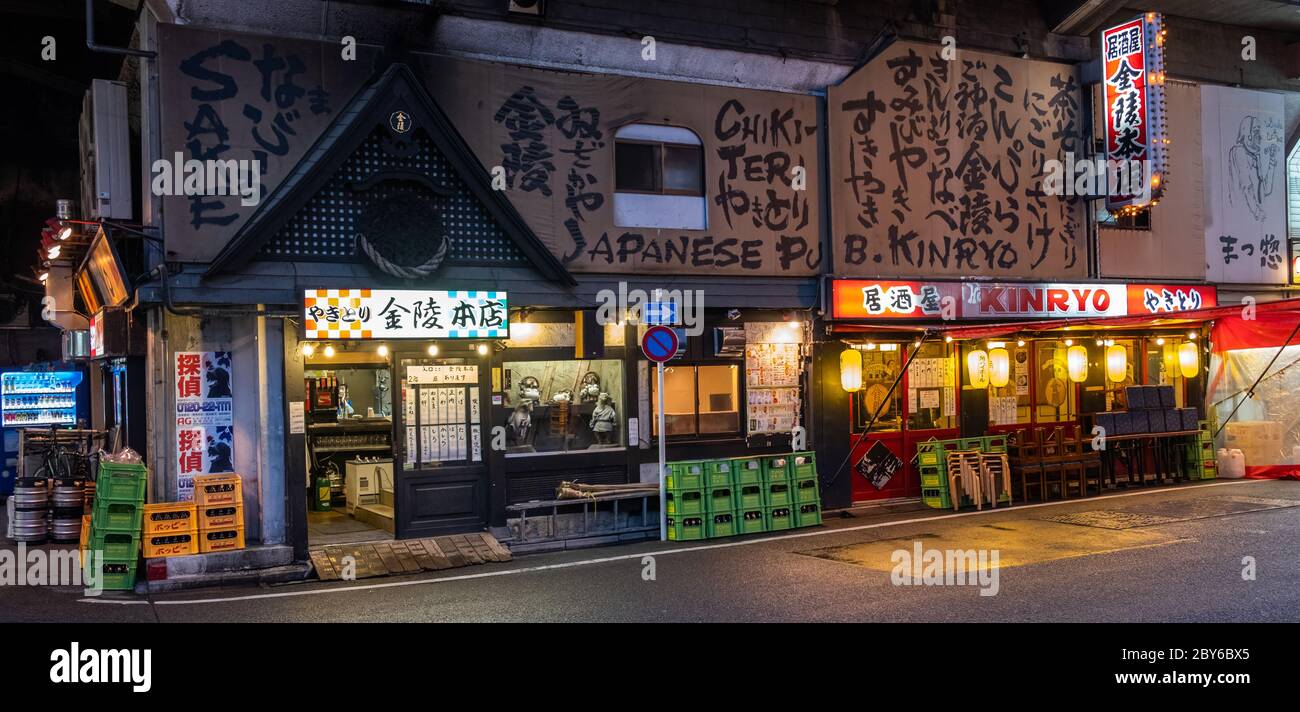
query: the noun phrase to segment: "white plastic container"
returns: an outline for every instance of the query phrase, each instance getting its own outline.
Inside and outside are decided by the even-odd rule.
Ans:
[[[1245,458],[1243,452],[1239,449],[1220,449],[1219,466],[1219,470],[1218,474],[1220,478],[1233,479],[1240,479],[1245,477]]]

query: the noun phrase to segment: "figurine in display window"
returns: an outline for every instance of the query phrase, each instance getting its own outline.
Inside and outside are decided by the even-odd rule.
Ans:
[[[541,402],[541,390],[540,383],[536,377],[532,376],[527,376],[521,380],[518,388],[518,392],[521,403],[531,406]]]
[[[580,403],[593,403],[597,402],[601,392],[599,376],[593,372],[587,372],[582,378],[579,390],[580,398]]]
[[[614,432],[617,427],[617,414],[612,396],[608,393],[603,392],[598,395],[597,405],[592,413],[589,424],[595,438],[597,446],[608,446],[613,444]]]
[[[532,428],[532,422],[530,409],[528,405],[521,402],[507,420],[506,427],[509,442],[517,447],[527,445]]]

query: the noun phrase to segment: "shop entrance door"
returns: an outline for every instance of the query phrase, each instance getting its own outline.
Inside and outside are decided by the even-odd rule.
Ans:
[[[398,539],[484,529],[488,511],[488,474],[483,449],[482,414],[488,410],[484,399],[489,387],[481,380],[487,376],[488,367],[467,359],[439,359],[399,354],[395,412],[395,453],[397,461],[395,504],[396,535]]]
[[[956,364],[951,343],[930,341],[922,344],[906,373],[893,385],[916,346],[903,342],[872,344],[863,349],[863,389],[855,393],[849,404],[856,444],[850,457],[855,466],[864,460],[881,464],[895,457],[897,465],[888,481],[871,481],[859,471],[854,472],[852,494],[854,502],[916,496],[921,495],[920,474],[914,461],[919,444],[932,439],[957,438],[958,393],[956,387]],[[864,440],[859,435],[876,411],[878,416]],[[864,468],[873,473],[885,468]]]

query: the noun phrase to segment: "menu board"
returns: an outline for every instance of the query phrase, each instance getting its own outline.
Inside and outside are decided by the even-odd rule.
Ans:
[[[991,396],[989,400],[989,419],[991,425],[1014,425],[1017,421],[1017,396]]]
[[[937,410],[940,417],[949,417],[955,414],[955,392],[953,386],[955,379],[955,371],[953,359],[946,357],[924,358],[914,358],[908,368],[907,413],[916,413],[920,410]]]
[[[759,343],[746,345],[747,418],[749,434],[788,433],[801,422],[801,399],[800,390],[802,363],[800,344],[795,343]]]
[[[480,421],[479,387],[460,384],[477,384],[477,366],[411,366],[407,368],[403,404],[406,446],[405,463],[409,470],[418,463],[426,464],[469,460],[482,461],[482,449]]]

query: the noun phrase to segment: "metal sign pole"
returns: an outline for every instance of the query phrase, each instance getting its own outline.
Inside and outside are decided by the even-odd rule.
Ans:
[[[667,541],[666,506],[666,438],[664,404],[664,362],[660,361],[657,365],[657,428],[658,436],[659,484],[660,528],[661,541]]]

